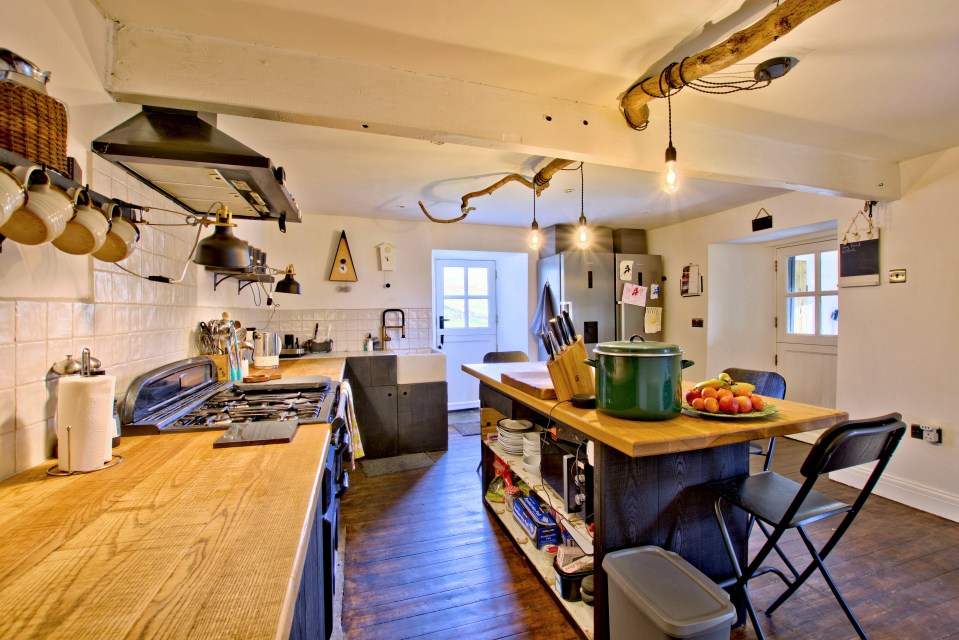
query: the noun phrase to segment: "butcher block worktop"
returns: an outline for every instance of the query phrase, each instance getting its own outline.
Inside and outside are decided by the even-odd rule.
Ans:
[[[211,447],[221,431],[126,437],[115,452],[124,455],[122,464],[98,472],[53,478],[44,473],[54,460],[0,482],[0,638],[287,638],[330,438],[330,425],[301,425],[292,443],[217,449]],[[283,362],[280,370],[287,375],[324,375],[340,380],[343,359]]]
[[[772,403],[779,409],[778,413],[762,418],[737,419],[707,418],[683,414],[666,421],[635,421],[616,418],[594,410],[575,409],[568,403],[557,404],[556,400],[541,399],[502,382],[502,374],[514,372],[529,372],[539,367],[545,372],[545,363],[525,362],[521,363],[481,364],[463,365],[462,369],[498,391],[521,402],[539,412],[574,428],[594,439],[633,457],[688,451],[825,428],[848,418],[847,412],[773,398]],[[684,389],[692,387],[691,383],[684,383]]]

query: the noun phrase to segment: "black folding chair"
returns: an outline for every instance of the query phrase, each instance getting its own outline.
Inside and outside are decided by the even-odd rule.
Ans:
[[[497,363],[520,362],[528,362],[529,359],[526,353],[521,351],[504,351],[502,352],[490,352],[484,355],[483,362],[486,363]]]
[[[878,418],[842,422],[830,428],[822,434],[810,451],[801,468],[805,480],[801,485],[773,472],[765,472],[708,484],[708,488],[716,493],[715,512],[736,577],[721,585],[730,591],[743,593],[746,608],[757,635],[762,640],[766,639],[747,590],[748,580],[772,571],[787,584],[787,588],[765,612],[768,617],[805,582],[815,570],[819,570],[860,638],[867,640],[866,635],[825,567],[824,562],[863,506],[887,465],[906,429],[899,414],[895,413]],[[768,540],[745,568],[736,555],[722,514],[721,505],[723,501],[741,509],[755,519]],[[836,501],[812,489],[820,477],[831,472],[876,461],[870,477],[852,504]],[[777,545],[784,533],[795,528],[812,556],[812,561],[800,574]],[[841,514],[846,515],[818,553],[804,528],[807,524]],[[779,569],[761,566],[774,549],[782,559],[794,577],[790,580]]]
[[[786,380],[777,372],[737,368],[728,368],[724,370],[734,381],[750,383],[756,386],[754,393],[763,396],[784,400],[786,391]],[[763,471],[769,470],[775,445],[775,437],[770,437],[765,451],[759,442],[751,442],[749,452],[753,455],[760,455],[765,457]]]

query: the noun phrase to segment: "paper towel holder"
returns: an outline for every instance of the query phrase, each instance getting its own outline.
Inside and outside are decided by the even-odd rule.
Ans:
[[[116,466],[124,460],[123,456],[116,454],[112,454],[110,461],[104,463],[101,468],[84,471],[67,471],[60,469],[59,464],[54,465],[45,471],[47,475],[60,477],[81,474],[91,473]],[[70,447],[70,436],[71,426],[67,425],[64,429],[67,431],[68,453],[68,467],[71,466],[69,457],[72,452],[72,447]]]

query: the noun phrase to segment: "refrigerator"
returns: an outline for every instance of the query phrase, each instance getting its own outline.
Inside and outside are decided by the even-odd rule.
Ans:
[[[665,287],[663,281],[662,257],[658,255],[638,254],[613,254],[616,284],[614,288],[615,322],[615,340],[627,340],[635,334],[651,341],[662,341],[662,328]],[[631,296],[624,302],[624,291],[628,287],[632,287]]]
[[[587,354],[592,357],[592,351],[596,344],[613,340],[615,333],[615,322],[611,297],[614,285],[613,254],[585,252],[578,250],[560,252],[539,260],[537,264],[537,280],[540,293],[548,282],[553,298],[553,309],[559,314],[564,308],[569,312],[578,334],[583,336]],[[547,357],[544,348],[539,346],[539,359],[544,361]]]

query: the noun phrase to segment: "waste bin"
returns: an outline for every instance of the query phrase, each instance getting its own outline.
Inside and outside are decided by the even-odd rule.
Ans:
[[[726,592],[678,555],[655,546],[646,546],[609,553],[605,556],[602,565],[608,576],[609,627],[611,640],[627,640],[641,638],[645,640],[673,639],[728,640],[735,610]]]

